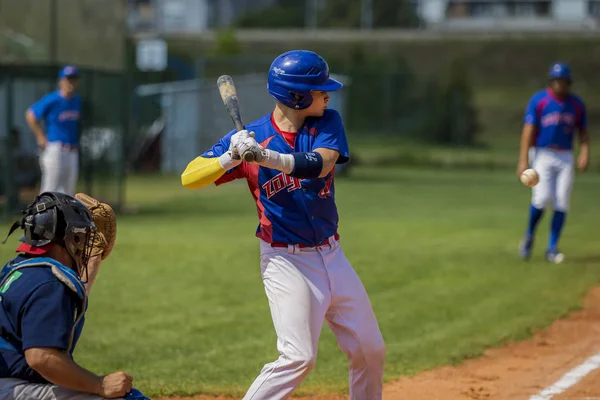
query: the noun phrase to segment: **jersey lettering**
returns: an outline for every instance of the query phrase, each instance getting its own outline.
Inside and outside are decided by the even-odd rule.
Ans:
[[[287,175],[282,172],[271,179],[261,186],[266,192],[267,197],[269,199],[282,190],[287,188],[288,193],[301,188],[301,184],[299,179]]]
[[[59,122],[60,121],[65,121],[70,120],[75,121],[79,119],[79,112],[74,110],[66,110],[68,111],[61,112],[58,117]]]
[[[568,125],[573,125],[576,123],[576,119],[575,115],[570,113],[565,113],[553,112],[542,116],[541,123],[543,127],[547,127],[553,125],[558,125],[562,123]]]

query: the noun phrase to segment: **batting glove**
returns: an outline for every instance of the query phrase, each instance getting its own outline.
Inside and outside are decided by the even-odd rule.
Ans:
[[[260,162],[262,159],[262,151],[265,149],[257,143],[254,137],[247,137],[239,142],[237,145],[237,152],[241,155],[248,151],[254,153],[255,158],[255,162]]]
[[[237,148],[238,144],[248,138],[254,137],[255,133],[247,130],[243,130],[237,132],[231,136],[230,145],[230,149],[235,148]]]
[[[254,160],[252,163],[260,165],[269,168],[278,170],[288,174],[292,172],[295,164],[293,155],[289,154],[282,154],[273,150],[266,149],[256,142],[255,138],[251,137],[239,143],[238,148],[238,153],[243,154],[247,151],[254,153]]]

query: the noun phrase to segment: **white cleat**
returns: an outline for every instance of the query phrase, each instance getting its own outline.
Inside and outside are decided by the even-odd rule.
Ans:
[[[559,264],[563,262],[565,258],[564,254],[559,252],[558,250],[554,249],[555,250],[550,250],[546,252],[546,260],[549,262],[556,263],[554,264]]]

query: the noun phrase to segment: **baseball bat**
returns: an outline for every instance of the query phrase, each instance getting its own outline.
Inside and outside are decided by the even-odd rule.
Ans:
[[[217,79],[217,84],[222,100],[234,124],[236,130],[238,131],[245,130],[242,122],[236,88],[232,78],[228,75],[222,75]],[[241,155],[246,162],[250,162],[254,161],[254,154],[248,150]]]

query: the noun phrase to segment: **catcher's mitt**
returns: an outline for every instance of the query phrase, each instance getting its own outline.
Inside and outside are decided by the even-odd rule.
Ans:
[[[110,255],[116,240],[116,216],[113,210],[108,204],[99,202],[99,201],[92,197],[83,193],[77,193],[74,197],[80,201],[91,211],[97,230],[97,234],[94,243],[91,255],[94,256],[100,254],[103,261],[105,259]]]

